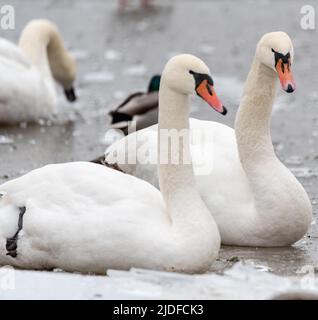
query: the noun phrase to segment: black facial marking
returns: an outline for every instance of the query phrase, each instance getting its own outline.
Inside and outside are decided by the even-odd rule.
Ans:
[[[213,79],[207,74],[197,73],[191,70],[190,69],[189,73],[192,74],[195,80],[196,88],[203,82],[201,81],[207,80],[207,82],[208,84],[213,86],[214,84]],[[209,86],[207,86],[210,94],[212,94],[211,90],[210,90]]]
[[[23,226],[23,217],[26,211],[26,207],[20,207],[19,210],[18,229],[14,235],[15,236],[6,239],[6,245],[7,255],[12,256],[10,257],[16,258],[17,256],[17,244],[19,232],[22,230]]]
[[[289,65],[290,61],[290,53],[289,51],[286,55],[280,54],[282,53],[276,52],[273,48],[272,51],[274,53],[275,57],[275,67],[276,67],[280,59],[282,60],[283,64],[285,64]],[[284,72],[284,67],[282,67],[282,71]]]
[[[68,101],[73,102],[77,99],[74,88],[72,87],[69,89],[64,89],[64,92],[66,97]]]

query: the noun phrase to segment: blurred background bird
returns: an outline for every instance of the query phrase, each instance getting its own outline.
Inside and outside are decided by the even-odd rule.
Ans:
[[[111,117],[111,128],[116,129],[121,129],[126,136],[129,130],[129,124],[133,121],[137,131],[157,123],[158,121],[158,94],[160,83],[161,75],[154,75],[151,79],[149,83],[147,92],[137,92],[132,94],[125,99],[116,109],[109,112],[109,114]]]

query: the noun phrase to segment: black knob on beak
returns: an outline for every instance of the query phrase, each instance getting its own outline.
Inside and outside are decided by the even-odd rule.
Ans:
[[[68,101],[73,102],[77,99],[76,96],[75,91],[73,87],[69,88],[71,89],[64,89],[64,92],[66,97]]]
[[[286,92],[290,93],[294,92],[294,91],[293,87],[289,84],[287,88]]]

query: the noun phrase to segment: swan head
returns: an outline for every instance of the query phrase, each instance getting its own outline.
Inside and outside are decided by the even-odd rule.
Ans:
[[[56,61],[50,61],[52,73],[56,81],[63,87],[65,96],[68,101],[73,102],[77,99],[74,88],[74,84],[76,73],[76,64],[74,58],[66,51],[62,60]]]
[[[47,51],[49,59],[50,68],[53,76],[56,81],[63,87],[65,96],[69,102],[73,102],[77,99],[74,88],[74,83],[76,75],[76,69],[77,69],[75,60],[68,50],[65,48],[62,37],[56,25],[51,22],[47,20],[34,20],[33,23],[38,24],[40,29],[43,34],[47,33],[51,35],[51,40],[49,41]]]
[[[43,50],[38,48],[43,48],[43,46],[47,48],[47,52],[50,69],[54,78],[63,88],[67,99],[72,102],[76,100],[76,96],[74,91],[73,84],[76,74],[76,64],[74,59],[66,49],[64,45],[62,37],[56,25],[50,21],[45,19],[36,19],[30,21],[23,30],[20,37],[19,45],[28,56],[34,64],[38,64],[42,59],[39,55],[43,54]]]
[[[284,32],[272,32],[264,35],[259,42],[257,47],[256,54],[260,61],[267,66],[277,72],[283,90],[290,93],[294,91],[296,87],[291,69],[294,57],[294,50],[292,42],[288,35]]]
[[[170,59],[165,66],[162,76],[162,82],[172,90],[185,95],[193,95],[195,94],[199,96],[204,100],[214,109],[218,112],[224,115],[228,112],[221,102],[216,93],[214,87],[214,83],[210,73],[210,70],[202,60],[190,54],[181,54],[183,55],[178,55]]]

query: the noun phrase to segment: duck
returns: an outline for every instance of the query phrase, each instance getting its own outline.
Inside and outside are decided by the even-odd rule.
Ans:
[[[50,270],[56,268],[71,272],[104,274],[106,269],[119,269],[126,270],[133,267],[191,273],[206,272],[217,257],[220,246],[220,237],[217,226],[212,216],[200,197],[195,185],[191,161],[177,164],[168,159],[167,163],[158,166],[161,192],[149,183],[127,174],[89,162],[76,162],[60,164],[52,164],[32,171],[16,179],[0,185],[0,265],[9,265],[23,269]],[[190,107],[189,96],[200,92],[201,97],[218,112],[225,113],[225,109],[216,94],[212,97],[211,92],[215,93],[210,71],[206,64],[199,58],[188,54],[172,57],[167,63],[163,71],[159,94],[159,126],[164,129],[183,130],[188,133]],[[182,159],[189,154],[189,145],[185,138],[181,145],[185,153],[175,149],[174,154]]]
[[[111,117],[111,124],[110,129],[119,130],[118,134],[119,138],[130,133],[150,126],[158,122],[158,94],[161,76],[159,75],[154,75],[151,79],[149,83],[147,92],[137,92],[132,94],[125,99],[115,110],[112,110],[108,113]],[[101,155],[91,160],[91,162],[103,165],[105,165],[105,155]],[[114,167],[115,169],[119,169],[118,167]]]
[[[111,128],[116,129],[122,130],[125,135],[127,135],[131,127],[132,122],[135,130],[140,130],[147,127],[157,123],[158,121],[158,94],[160,83],[161,75],[154,75],[151,79],[148,87],[148,91],[144,93],[142,92],[137,92],[132,94],[125,99],[116,109],[109,112],[109,114],[111,117]]]
[[[1,76],[0,99],[0,123],[7,124],[15,124],[23,122],[36,122],[42,119],[50,119],[53,115],[57,114],[57,95],[54,80],[56,80],[62,87],[68,101],[73,102],[76,100],[76,96],[73,84],[76,73],[76,66],[73,58],[64,46],[62,38],[57,28],[51,21],[38,19],[29,22],[22,31],[18,46],[3,38],[0,38],[0,72]]]
[[[190,119],[190,129],[191,151],[196,181],[200,195],[212,214],[219,228],[223,245],[262,247],[274,247],[289,246],[301,239],[306,233],[312,221],[312,208],[310,200],[304,188],[292,173],[276,156],[270,133],[270,120],[276,93],[276,82],[279,77],[282,89],[291,94],[296,88],[292,72],[294,49],[290,37],[284,32],[277,31],[265,34],[258,42],[254,58],[245,85],[235,121],[235,130],[218,122]],[[154,162],[147,155],[156,154],[157,146],[156,134],[158,126],[154,125],[123,138],[111,145],[106,151],[104,163],[149,182],[158,188],[158,180]],[[130,154],[138,154],[139,150],[148,152],[144,157],[134,157],[130,163],[124,159],[130,159]],[[202,134],[202,138],[194,139],[198,132]]]

